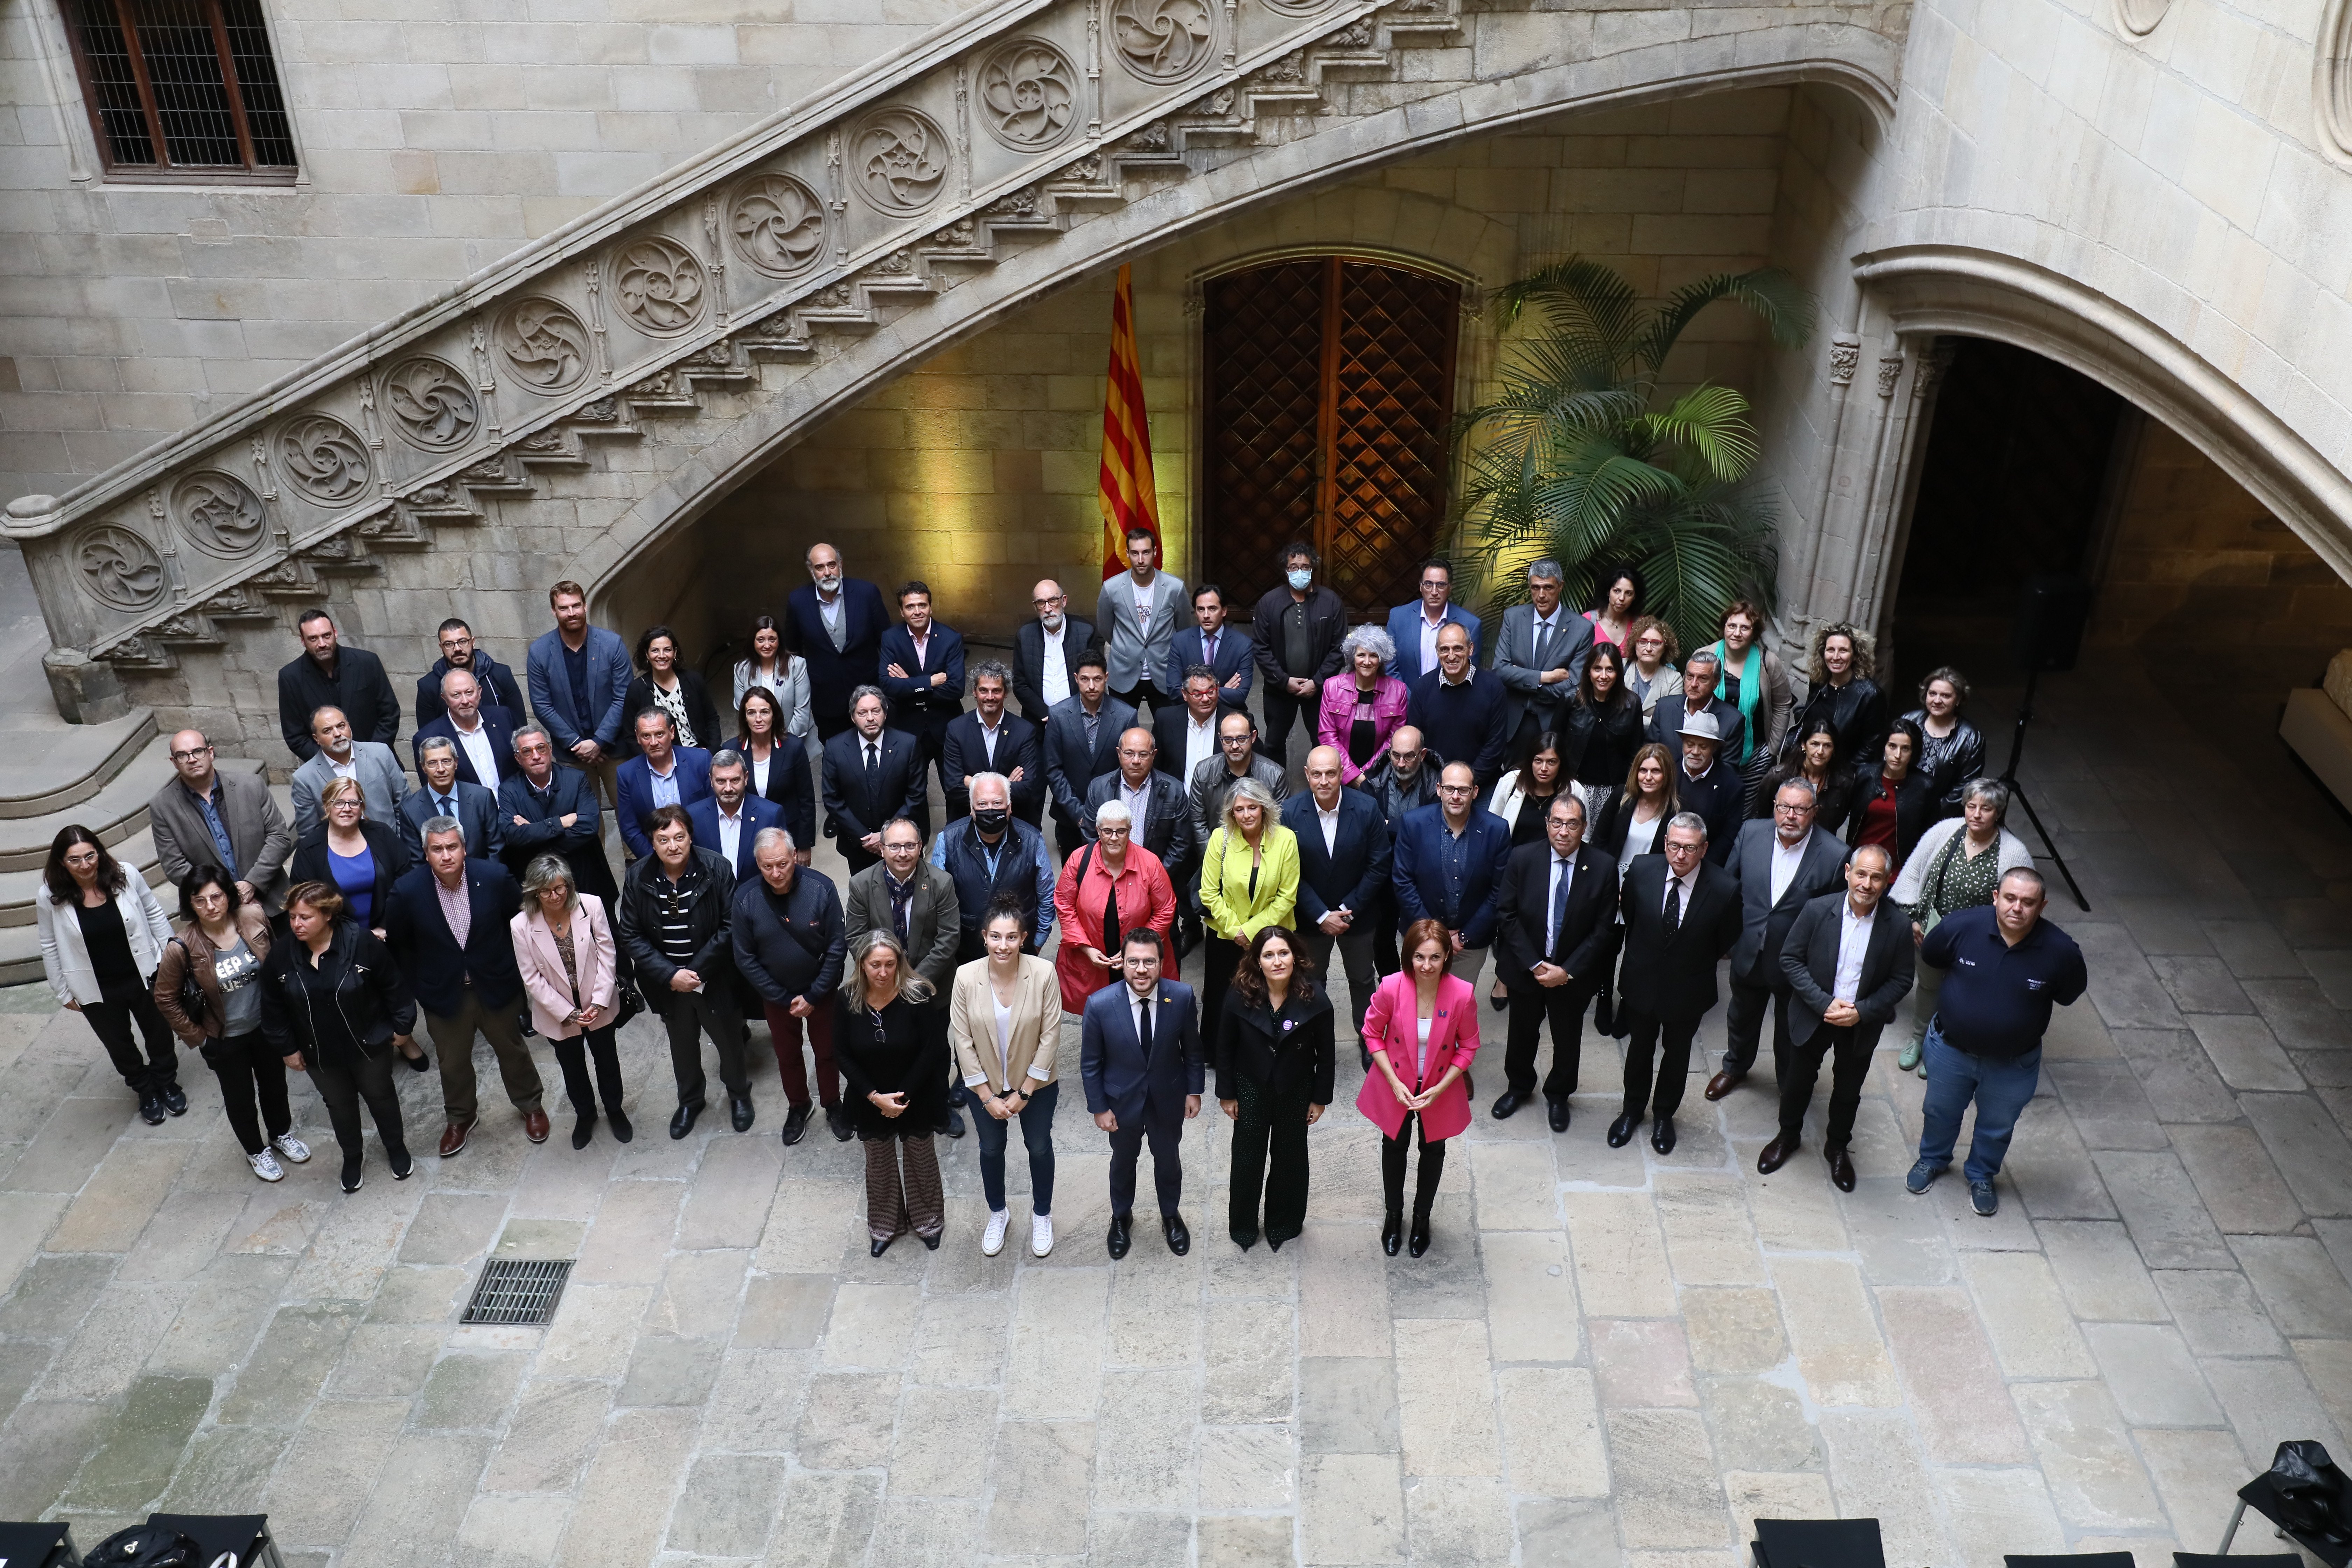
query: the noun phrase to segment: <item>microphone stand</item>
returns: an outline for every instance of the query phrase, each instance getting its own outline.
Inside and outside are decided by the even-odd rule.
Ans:
[[[2031,801],[2025,788],[2017,775],[2041,671],[2037,665],[2029,668],[2025,688],[2016,717],[2010,756],[2000,777],[2042,838],[2050,860],[2057,867],[2079,907],[2086,913],[2091,908]]]

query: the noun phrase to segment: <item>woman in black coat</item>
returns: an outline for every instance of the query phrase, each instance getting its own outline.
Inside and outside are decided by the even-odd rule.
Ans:
[[[1263,1233],[1272,1250],[1302,1233],[1308,1190],[1307,1128],[1319,1120],[1334,1094],[1335,1023],[1331,1001],[1312,978],[1311,964],[1287,929],[1271,925],[1261,930],[1238,964],[1215,1039],[1217,1093],[1223,1110],[1234,1122],[1228,1223],[1234,1242],[1246,1251],[1261,1235],[1259,1209],[1261,1184],[1265,1199]]]
[[[1619,790],[1644,734],[1641,702],[1623,680],[1623,656],[1612,643],[1595,643],[1574,695],[1559,721],[1563,763],[1586,806],[1588,823],[1595,823],[1612,795]]]
[[[944,1230],[943,1190],[932,1137],[947,1110],[948,1012],[932,1005],[932,986],[916,971],[891,931],[879,926],[854,940],[836,1002],[833,1050],[848,1089],[845,1103],[865,1154],[870,1252],[878,1258],[897,1237],[911,1230],[935,1251]]]
[[[394,1049],[410,1049],[417,1006],[384,942],[347,920],[344,900],[330,882],[309,881],[289,889],[286,914],[290,940],[272,942],[262,967],[262,1034],[289,1069],[307,1071],[325,1104],[341,1154],[341,1185],[347,1194],[362,1186],[362,1144],[358,1106],[366,1101],[395,1180],[405,1180],[414,1172],[392,1076]]]
[[[1889,876],[1898,873],[1927,826],[1937,818],[1935,780],[1914,765],[1924,749],[1918,727],[1907,719],[1896,720],[1885,742],[1882,765],[1876,771],[1858,771],[1839,815],[1847,826],[1846,840],[1855,847],[1873,843],[1885,848],[1891,858]]]
[[[621,731],[634,749],[636,714],[656,705],[669,712],[677,731],[677,745],[715,751],[724,745],[719,718],[698,672],[684,666],[679,643],[668,626],[657,626],[648,628],[638,639],[635,659],[641,673],[631,684],[625,696]]]
[[[415,858],[404,837],[392,826],[363,819],[364,800],[355,781],[338,779],[330,782],[321,795],[322,823],[298,842],[290,865],[289,883],[321,882],[342,892],[355,917],[362,914],[360,893],[367,893],[362,926],[383,935],[382,911],[386,908],[394,882],[413,866]],[[346,870],[357,861],[363,848],[366,860],[372,861],[373,877],[367,889],[347,883]]]
[[[752,790],[780,808],[786,830],[793,835],[800,864],[808,866],[816,838],[815,802],[811,768],[802,740],[786,732],[780,701],[766,688],[755,687],[747,692],[737,711],[737,736],[732,748],[744,757]]]
[[[1788,733],[1797,737],[1811,721],[1826,720],[1837,736],[1837,756],[1840,761],[1875,756],[1890,720],[1888,700],[1874,680],[1874,650],[1869,639],[1848,625],[1836,624],[1822,627],[1812,637],[1808,671],[1810,685]]]

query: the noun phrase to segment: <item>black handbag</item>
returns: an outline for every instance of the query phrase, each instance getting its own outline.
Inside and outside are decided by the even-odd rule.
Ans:
[[[176,999],[181,1009],[190,1021],[200,1028],[206,1003],[206,996],[201,983],[194,972],[192,951],[184,940],[174,936],[170,943],[180,948],[184,956],[184,968],[176,995]]]
[[[2292,1440],[2280,1443],[2268,1474],[2278,1510],[2276,1520],[2293,1535],[2317,1539],[2338,1544],[2352,1544],[2352,1493],[2344,1472],[2336,1467],[2323,1444],[2309,1440]]]

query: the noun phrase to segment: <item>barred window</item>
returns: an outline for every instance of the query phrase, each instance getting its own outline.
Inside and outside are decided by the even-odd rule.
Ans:
[[[110,172],[132,174],[292,178],[297,162],[288,117],[258,0],[67,0],[65,13],[101,155]]]

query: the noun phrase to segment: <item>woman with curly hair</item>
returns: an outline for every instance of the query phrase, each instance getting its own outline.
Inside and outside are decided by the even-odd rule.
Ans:
[[[1808,667],[1809,689],[1791,731],[1800,736],[1815,719],[1827,719],[1837,738],[1837,755],[1841,759],[1876,755],[1889,721],[1887,699],[1874,679],[1874,645],[1871,637],[1846,624],[1839,623],[1818,627],[1811,638]]]
[[[1366,625],[1349,631],[1341,645],[1344,668],[1323,683],[1317,736],[1319,744],[1337,748],[1343,755],[1342,784],[1354,786],[1365,772],[1385,755],[1390,738],[1403,722],[1411,693],[1402,680],[1383,672],[1396,656],[1395,644],[1385,630]]]
[[[1303,1233],[1308,1188],[1307,1129],[1320,1119],[1334,1095],[1335,1014],[1328,995],[1315,982],[1311,959],[1285,926],[1263,927],[1238,964],[1225,1001],[1214,1052],[1218,1099],[1234,1127],[1228,1225],[1234,1244],[1246,1251],[1261,1235],[1260,1192],[1264,1193],[1263,1234],[1271,1250]]]

